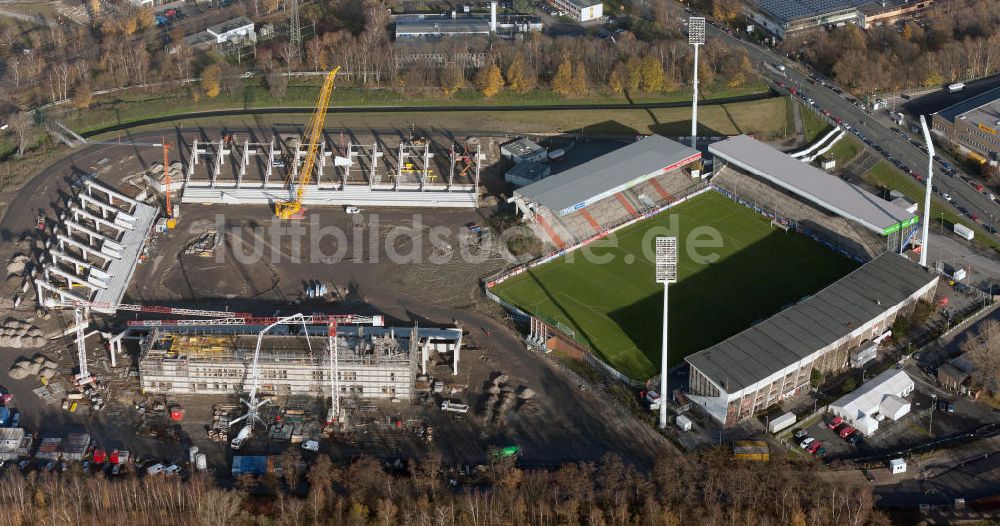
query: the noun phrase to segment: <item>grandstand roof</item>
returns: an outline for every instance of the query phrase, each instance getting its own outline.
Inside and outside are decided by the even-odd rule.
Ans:
[[[686,361],[730,394],[761,381],[827,347],[903,302],[937,278],[936,274],[895,253],[885,253],[817,293],[757,324],[715,345],[687,357]]]
[[[396,20],[396,26],[395,33],[397,37],[406,36],[427,36],[457,34],[490,34],[489,20],[482,18],[464,17],[455,19],[449,18],[405,18]]]
[[[547,207],[560,215],[564,215],[654,177],[699,159],[701,155],[699,151],[658,135],[651,135],[607,154],[570,169],[543,179],[536,183],[514,190],[515,197]]]
[[[877,196],[811,165],[794,158],[746,135],[740,135],[709,145],[709,152],[722,158],[734,165],[844,217],[854,221],[882,235],[886,235],[917,222],[917,216]]]

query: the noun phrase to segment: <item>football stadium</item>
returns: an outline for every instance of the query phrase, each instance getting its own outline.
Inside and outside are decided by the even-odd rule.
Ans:
[[[678,283],[670,288],[671,329],[669,346],[671,366],[682,361],[687,355],[713,345],[845,275],[859,264],[803,236],[774,227],[768,219],[714,191],[704,192],[660,214],[634,224],[587,246],[586,250],[574,252],[528,270],[494,287],[492,291],[504,300],[556,326],[569,328],[577,338],[613,367],[631,378],[644,379],[655,375],[659,368],[662,311],[661,288],[654,281],[653,245],[656,235],[677,235],[679,248]]]
[[[712,173],[705,177],[701,152],[655,134],[634,142],[595,159],[515,190],[510,201],[549,249],[548,255],[485,280],[489,296],[509,309],[531,318],[532,335],[549,348],[563,348],[554,341],[569,341],[597,359],[620,378],[641,383],[659,372],[662,317],[662,287],[654,282],[653,248],[656,236],[678,236],[678,282],[670,286],[670,365],[685,361],[696,370],[714,350],[826,290],[846,287],[842,283],[885,253],[900,254],[907,250],[919,227],[914,213],[747,136],[736,136],[710,145]],[[724,392],[729,376],[717,381],[698,369],[701,391],[713,395]],[[726,400],[714,400],[713,416],[725,422]],[[880,323],[895,315],[899,308],[880,313]],[[824,369],[837,369],[841,365],[832,359],[823,362]],[[915,297],[908,284],[905,299]]]

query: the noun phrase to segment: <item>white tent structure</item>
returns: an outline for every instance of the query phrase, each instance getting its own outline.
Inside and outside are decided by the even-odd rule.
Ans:
[[[842,418],[866,435],[872,434],[879,427],[876,415],[896,421],[910,411],[910,403],[903,398],[911,393],[915,386],[913,381],[902,369],[892,368],[870,380],[853,392],[843,397],[830,405],[830,412]]]

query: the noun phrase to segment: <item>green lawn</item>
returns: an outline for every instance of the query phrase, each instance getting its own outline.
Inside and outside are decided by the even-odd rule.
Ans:
[[[805,137],[807,144],[811,144],[831,129],[831,126],[825,118],[815,112],[807,105],[801,104],[800,111],[802,118]]]
[[[500,297],[533,314],[572,327],[578,340],[589,345],[596,353],[620,371],[639,381],[658,372],[661,337],[662,301],[661,288],[654,283],[654,265],[642,254],[651,252],[655,235],[667,235],[672,227],[679,240],[679,282],[670,287],[670,364],[679,363],[685,356],[716,343],[816,291],[855,268],[857,263],[838,255],[807,238],[772,228],[766,219],[716,193],[708,192],[667,212],[618,232],[615,238],[587,250],[595,257],[587,259],[581,250],[515,277],[491,289]],[[719,233],[722,247],[690,251],[686,248],[694,239],[705,240],[705,230]],[[714,262],[696,261],[696,255],[718,255]],[[610,259],[603,265],[594,258]]]
[[[832,158],[836,161],[838,168],[842,168],[861,152],[861,144],[851,135],[847,134],[836,143],[824,156]]]
[[[865,174],[864,178],[873,185],[897,190],[919,205],[921,215],[926,187],[897,169],[886,161],[881,161]],[[956,222],[962,224],[976,231],[976,235],[973,242],[983,246],[1000,249],[1000,244],[971,220],[963,216],[937,196],[933,194],[931,208],[932,226],[951,230]],[[939,174],[935,177],[944,177]]]

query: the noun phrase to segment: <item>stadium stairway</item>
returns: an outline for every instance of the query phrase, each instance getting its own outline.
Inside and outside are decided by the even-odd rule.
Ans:
[[[637,214],[636,208],[625,195],[624,193],[620,192],[615,194],[615,196],[621,204],[628,212],[631,216]]]
[[[544,216],[548,214],[544,214],[540,213],[535,215],[535,223],[539,225],[548,238],[548,243],[555,246],[560,249],[566,248],[567,244],[549,223]]]

